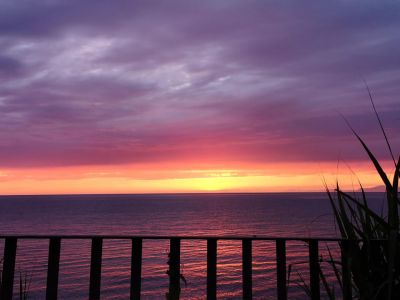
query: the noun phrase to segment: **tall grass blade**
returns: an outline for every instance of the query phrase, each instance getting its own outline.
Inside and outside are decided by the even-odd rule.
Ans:
[[[333,198],[328,188],[326,187],[327,192],[335,218],[337,223],[342,237],[344,237],[348,238],[347,235],[346,230],[345,232],[344,226],[338,211],[333,199]]]
[[[378,113],[376,109],[375,104],[373,100],[372,94],[368,85],[366,81],[364,80],[365,85],[371,102],[372,106],[376,116],[379,123],[380,128],[383,134],[387,145],[389,150],[390,154],[395,166],[396,166],[396,163],[391,146],[385,131]]]
[[[398,186],[399,182],[400,166],[400,156],[399,159],[396,165],[396,167],[393,179],[393,195],[396,199],[397,201],[398,195]]]
[[[343,239],[349,239],[348,246],[345,250],[339,242],[343,255],[348,256],[352,283],[356,299],[365,300],[377,299],[388,300],[400,299],[400,233],[399,210],[400,203],[399,196],[400,156],[396,163],[391,146],[374,103],[368,86],[366,85],[373,108],[395,166],[393,181],[389,180],[388,176],[383,169],[380,163],[363,140],[344,117],[345,121],[368,155],[383,183],[386,190],[385,194],[387,205],[383,206],[380,216],[369,206],[366,193],[359,180],[361,196],[353,191],[355,195],[343,192],[337,182],[334,197],[325,184],[335,218],[338,225]],[[337,279],[341,271],[333,261],[332,255],[328,249],[329,256],[332,263],[330,263]],[[387,209],[387,215],[383,213],[383,208]],[[343,282],[339,281],[343,291]],[[329,289],[324,282],[325,290]],[[332,293],[327,295],[331,297]]]
[[[389,227],[387,223],[383,218],[378,215],[373,211],[359,202],[355,199],[354,200],[351,196],[340,190],[337,190],[337,193],[348,197],[346,198],[353,202],[358,206],[359,206],[365,210],[365,212],[387,230],[389,230]]]
[[[392,186],[386,174],[375,157],[361,138],[353,128],[347,119],[343,116],[342,117],[350,129],[362,145],[375,167],[375,168],[380,176],[385,185],[386,189],[387,189],[391,190]]]
[[[301,288],[305,293],[308,297],[311,297],[311,290],[309,286],[306,282],[304,278],[301,273],[297,272],[297,274],[301,282],[302,283],[298,283],[297,286]]]
[[[327,294],[329,300],[334,300],[334,292],[329,285],[326,278],[321,269],[320,267],[319,270],[319,274],[325,290]]]
[[[397,235],[398,235],[397,231],[393,230],[391,230],[389,238],[389,247],[388,268],[388,300],[392,300],[392,291],[394,276],[395,259],[397,240]]]
[[[333,258],[333,256],[329,247],[327,247],[328,254],[329,256],[329,260],[328,262],[332,267],[334,271],[336,279],[339,284],[341,290],[343,290],[343,285],[342,280],[341,273],[338,267],[337,266],[338,262],[336,262]]]

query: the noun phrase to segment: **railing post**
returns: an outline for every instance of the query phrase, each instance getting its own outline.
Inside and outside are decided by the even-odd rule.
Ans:
[[[283,239],[277,239],[276,242],[276,250],[277,272],[277,290],[278,300],[287,300],[287,296],[286,269],[286,241]]]
[[[169,268],[168,272],[169,278],[169,288],[168,299],[172,300],[179,299],[181,287],[180,289],[180,238],[172,238],[170,241],[170,245],[169,262],[168,260]]]
[[[46,300],[56,300],[57,298],[58,289],[59,269],[60,254],[61,240],[60,238],[50,238],[49,242],[48,265],[47,281],[46,296]]]
[[[348,240],[342,240],[341,243],[341,251],[342,271],[342,275],[343,295],[343,299],[346,300],[351,300],[352,298],[352,288],[351,279],[350,258],[350,244]]]
[[[139,300],[141,296],[141,281],[142,259],[142,239],[140,238],[133,238],[132,241],[132,245],[131,268],[131,278],[130,299],[133,300]]]
[[[309,254],[310,276],[311,299],[311,300],[315,300],[320,299],[320,285],[319,276],[320,268],[319,263],[318,244],[318,240],[313,239],[309,241]]]
[[[102,238],[96,238],[92,238],[91,254],[90,277],[89,300],[100,300],[101,275],[102,252],[102,242],[103,242]]]
[[[250,239],[243,239],[242,242],[242,269],[243,291],[243,299],[252,299],[252,240]]]
[[[217,240],[215,239],[208,239],[207,242],[207,298],[208,300],[212,300],[216,299],[216,287],[217,275],[216,271],[217,255]]]
[[[0,295],[0,300],[12,300],[13,296],[14,275],[15,269],[15,265],[17,245],[17,238],[7,237],[5,240],[4,253],[3,264],[2,281]]]

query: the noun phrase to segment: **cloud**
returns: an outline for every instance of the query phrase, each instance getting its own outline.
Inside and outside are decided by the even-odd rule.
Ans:
[[[366,79],[373,91],[376,103],[395,149],[399,149],[400,140],[396,135],[400,110],[396,97],[400,91],[400,39],[398,35],[400,4],[392,1],[366,3],[362,1],[327,3],[312,1],[300,4],[294,1],[276,3],[257,1],[175,1],[171,2],[147,1],[3,1],[0,5],[0,161],[1,167],[100,165],[179,161],[184,162],[200,161],[216,163],[306,161],[335,161],[339,154],[351,160],[366,160],[362,151],[354,151],[355,142],[339,115],[344,114],[380,155],[386,158],[362,79]]]

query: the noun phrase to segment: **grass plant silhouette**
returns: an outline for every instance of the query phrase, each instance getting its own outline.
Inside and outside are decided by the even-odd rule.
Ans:
[[[378,214],[369,206],[367,194],[359,180],[360,193],[350,193],[344,191],[337,180],[336,188],[332,191],[325,185],[336,223],[342,238],[349,241],[349,245],[344,252],[350,263],[351,279],[355,298],[363,300],[377,299],[400,299],[400,255],[399,200],[399,189],[400,157],[396,160],[380,118],[378,114],[369,88],[366,85],[372,106],[378,121],[394,164],[393,177],[391,181],[380,163],[364,141],[352,127],[349,122],[345,120],[369,157],[385,188],[386,214]],[[331,256],[331,264],[336,274],[340,273],[339,263],[334,261]],[[343,243],[339,241],[339,246],[343,249]]]
[[[27,300],[29,299],[30,291],[30,287],[32,278],[31,274],[30,276],[27,272],[20,271],[19,274],[19,292],[18,299],[21,300]],[[0,289],[2,285],[2,268],[0,268]],[[0,267],[2,264],[4,259],[0,259]]]

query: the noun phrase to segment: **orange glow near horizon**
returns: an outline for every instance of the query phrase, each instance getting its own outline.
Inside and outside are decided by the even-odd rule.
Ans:
[[[0,30],[0,194],[163,193],[208,192],[275,192],[324,191],[324,178],[330,187],[339,179],[343,188],[357,190],[357,177],[342,163],[337,167],[337,160],[346,160],[367,189],[382,185],[358,136],[363,140],[377,159],[381,160],[390,174],[394,164],[386,162],[392,155],[397,161],[400,148],[400,104],[399,16],[400,1],[372,2],[362,1],[313,1],[308,4],[288,4],[282,1],[217,1],[162,1],[101,1],[95,5],[90,1],[65,1],[9,1],[1,5]]]
[[[352,167],[357,177],[347,167],[343,166],[338,169],[336,164],[330,163],[298,163],[296,164],[273,164],[266,166],[256,166],[248,165],[244,166],[211,168],[210,166],[203,166],[193,165],[188,167],[168,165],[104,166],[77,167],[42,169],[20,169],[0,170],[0,190],[2,195],[17,194],[78,194],[117,193],[179,193],[202,192],[279,192],[324,191],[324,179],[330,187],[334,187],[337,178],[344,189],[358,189],[357,176],[365,188],[370,188],[382,185],[379,178],[369,163],[353,163]],[[390,165],[386,164],[389,171]]]

